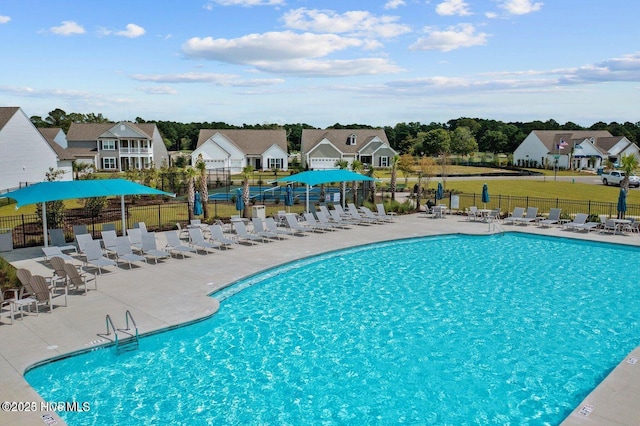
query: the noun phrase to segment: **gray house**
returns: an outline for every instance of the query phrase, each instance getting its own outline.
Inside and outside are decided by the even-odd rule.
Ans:
[[[302,166],[313,170],[326,169],[337,169],[336,161],[345,160],[350,164],[357,159],[366,165],[371,165],[376,168],[382,168],[391,166],[391,159],[398,153],[390,147],[384,129],[302,129],[301,154]]]

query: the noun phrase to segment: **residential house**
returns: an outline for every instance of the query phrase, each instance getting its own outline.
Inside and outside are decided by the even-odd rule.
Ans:
[[[163,163],[168,163],[168,153],[160,132],[155,123],[142,123],[121,122],[117,123],[72,123],[67,134],[68,150],[75,156],[76,161],[92,164],[97,170],[116,171],[123,171],[131,169],[147,169],[152,167],[160,168]]]
[[[46,140],[52,149],[55,151],[58,158],[57,169],[64,171],[64,176],[72,176],[68,179],[73,180],[73,162],[76,158],[66,149],[67,145],[66,135],[63,130],[59,128],[38,128],[38,130]]]
[[[546,167],[551,168],[556,166],[561,169],[582,169],[589,168],[596,169],[603,166],[607,160],[617,163],[622,155],[635,155],[640,161],[640,149],[636,144],[631,142],[624,136],[613,136],[607,131],[582,130],[576,131],[550,131],[533,130],[514,151],[513,160],[514,165],[524,167]]]
[[[270,170],[275,169],[284,171],[288,170],[288,159],[286,133],[285,129],[271,130],[229,129],[201,129],[196,148],[191,154],[192,164],[196,164],[197,159],[201,154],[208,170],[223,169],[229,170],[233,173],[240,173],[245,166],[251,166],[256,170]]]
[[[61,158],[30,120],[20,107],[0,107],[0,192],[25,186],[29,184],[44,181],[50,169],[58,169]],[[69,171],[59,178],[65,180],[71,180],[73,174]]]
[[[390,147],[384,129],[303,129],[302,134],[301,148],[302,166],[313,170],[338,168],[336,162],[340,160],[346,160],[350,166],[354,159],[374,167],[390,167],[392,158],[398,153]]]

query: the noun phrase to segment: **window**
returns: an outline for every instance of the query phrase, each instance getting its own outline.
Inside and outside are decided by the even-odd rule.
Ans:
[[[276,168],[277,169],[282,169],[283,167],[283,159],[281,158],[269,158],[268,165],[269,163],[269,168],[272,169]]]
[[[103,157],[102,160],[103,169],[108,170],[112,170],[116,169],[116,158],[112,157]]]
[[[356,144],[356,140],[357,138],[355,134],[351,134],[348,139],[347,141],[347,145],[350,145],[355,146]]]
[[[389,157],[385,156],[383,156],[379,158],[379,166],[382,167],[388,167],[389,165]]]
[[[105,150],[115,150],[115,140],[103,140],[102,143],[102,149]]]

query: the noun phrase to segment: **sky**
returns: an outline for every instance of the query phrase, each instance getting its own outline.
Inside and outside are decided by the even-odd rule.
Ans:
[[[640,2],[625,0],[242,0],[55,0],[1,0],[0,9],[0,106],[19,106],[29,116],[45,116],[58,107],[67,112],[100,114],[114,121],[137,119],[188,122],[225,122],[229,124],[305,123],[320,129],[337,123],[391,126],[401,122],[442,123],[462,116],[507,121],[555,120],[589,126],[597,121],[637,122],[640,90],[640,38],[637,28]]]

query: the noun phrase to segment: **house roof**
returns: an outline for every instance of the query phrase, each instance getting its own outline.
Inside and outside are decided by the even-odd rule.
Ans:
[[[20,108],[18,107],[0,107],[0,129],[2,129],[7,123],[15,114]]]
[[[607,131],[588,130],[570,131],[539,130],[538,130],[532,131],[545,146],[549,152],[553,152],[556,150],[555,146],[563,140],[567,143],[570,144],[575,141],[577,143],[581,142],[585,139],[593,137],[597,140],[600,138],[609,138],[613,136]]]
[[[93,141],[97,140],[99,136],[111,129],[119,123],[72,123],[67,134],[67,141]],[[156,125],[155,123],[146,123],[120,122],[126,124],[140,133],[151,139]]]
[[[272,146],[276,145],[281,148],[284,152],[287,152],[287,146],[286,133],[285,129],[265,130],[241,129],[201,129],[200,131],[196,149],[210,139],[216,134],[219,133],[229,140],[247,155],[261,155]]]
[[[74,160],[76,157],[66,149],[62,147],[55,141],[55,137],[62,131],[60,128],[38,128],[39,131],[46,140],[51,147],[55,152],[59,160]]]
[[[377,137],[388,145],[389,143],[385,131],[381,128],[375,129],[303,129],[302,133],[301,150],[304,154],[310,151],[324,139],[328,140],[344,153],[357,153],[373,139]],[[356,135],[356,145],[348,145],[347,141],[351,135]]]

